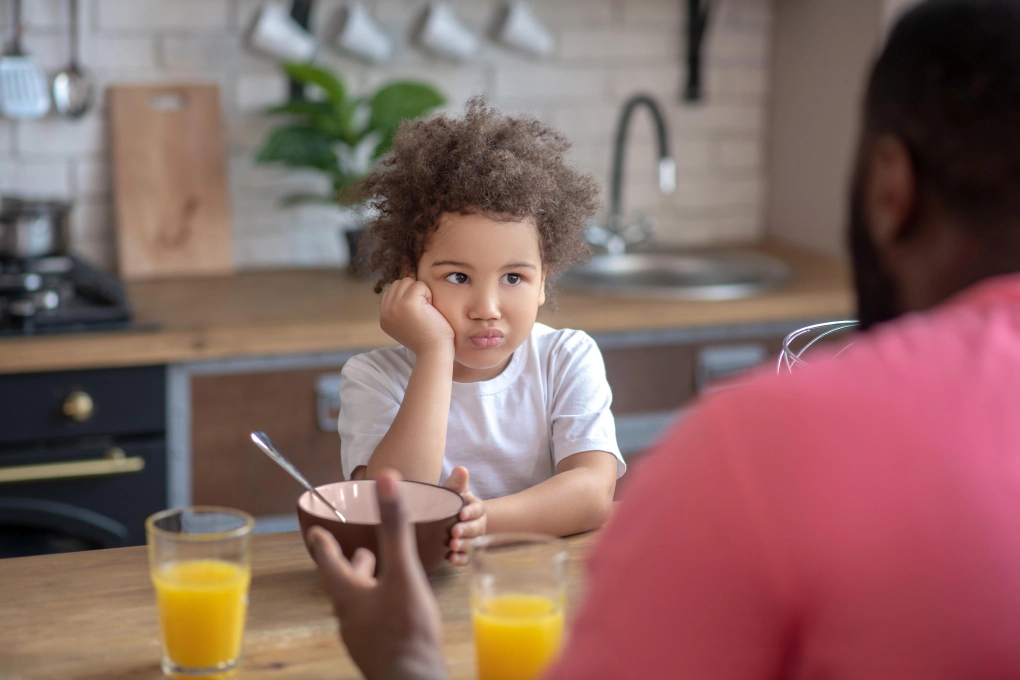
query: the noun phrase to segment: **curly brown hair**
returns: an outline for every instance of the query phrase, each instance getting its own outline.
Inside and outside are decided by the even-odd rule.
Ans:
[[[404,122],[394,139],[392,153],[353,192],[353,198],[372,206],[379,212],[366,239],[373,249],[366,269],[380,274],[375,291],[415,270],[443,213],[484,214],[500,220],[533,219],[537,227],[543,264],[547,267],[547,282],[569,265],[590,258],[590,250],[583,236],[589,222],[601,205],[598,185],[592,176],[584,175],[569,167],[564,157],[571,144],[559,133],[531,116],[508,116],[488,106],[484,96],[469,99],[462,119],[442,114],[426,120]]]

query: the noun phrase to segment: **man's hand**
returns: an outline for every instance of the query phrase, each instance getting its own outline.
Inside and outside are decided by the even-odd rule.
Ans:
[[[363,548],[356,552],[352,561],[346,560],[333,536],[320,527],[311,527],[306,537],[318,566],[320,578],[333,602],[335,612],[340,622],[340,634],[351,656],[368,680],[440,680],[448,677],[440,649],[441,623],[439,608],[417,554],[413,527],[409,524],[399,490],[399,476],[390,470],[379,475],[376,486],[381,520],[380,547],[383,567],[378,578],[374,578],[375,556]]]
[[[381,303],[380,326],[392,338],[418,355],[433,348],[440,348],[453,350],[455,333],[449,322],[432,304],[432,292],[426,284],[411,278],[403,278],[393,283],[383,295]]]
[[[458,466],[451,473],[444,486],[460,494],[465,499],[466,504],[462,509],[459,517],[459,521],[452,529],[449,561],[456,565],[464,565],[468,563],[468,557],[466,549],[472,539],[484,535],[486,531],[486,515],[484,502],[476,497],[469,489],[469,474],[466,468]]]

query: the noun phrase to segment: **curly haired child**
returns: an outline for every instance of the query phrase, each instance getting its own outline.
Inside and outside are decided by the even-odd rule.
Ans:
[[[370,233],[375,243],[369,268],[382,274],[375,291],[382,292],[380,325],[400,346],[356,355],[342,370],[339,428],[343,469],[348,478],[372,477],[385,468],[397,469],[406,479],[445,484],[469,500],[453,532],[451,561],[463,564],[468,539],[490,532],[529,531],[565,536],[599,527],[609,518],[617,478],[625,471],[610,410],[612,397],[600,351],[593,340],[581,330],[556,330],[535,321],[556,273],[589,255],[583,231],[599,206],[597,183],[571,169],[563,158],[570,144],[559,134],[532,117],[502,115],[479,97],[469,101],[462,119],[444,115],[404,124],[394,141],[392,154],[355,191],[379,211]]]

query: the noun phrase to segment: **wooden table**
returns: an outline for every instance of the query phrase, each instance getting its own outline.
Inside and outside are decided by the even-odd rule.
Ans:
[[[0,679],[155,680],[161,678],[157,614],[145,547],[128,548],[50,556],[0,560]],[[256,679],[316,680],[362,678],[338,639],[336,620],[298,532],[255,536],[253,570],[242,670],[236,676],[239,680]],[[445,652],[452,678],[475,678],[475,661],[468,603],[468,569],[446,566],[431,579],[443,615]],[[568,574],[569,613],[576,607],[583,585],[583,563],[596,534],[587,534],[567,539],[570,555]]]

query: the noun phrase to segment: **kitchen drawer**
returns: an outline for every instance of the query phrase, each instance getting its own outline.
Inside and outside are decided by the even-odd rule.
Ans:
[[[613,412],[617,415],[669,411],[678,408],[693,397],[696,348],[692,345],[668,345],[664,346],[615,348],[602,351],[608,380],[613,392]]]
[[[60,372],[16,374],[0,376],[0,447],[31,442],[55,441],[94,436],[114,436],[162,433],[165,429],[165,367],[159,366]]]
[[[321,375],[339,371],[340,365],[313,370],[293,370],[247,374],[193,377],[191,387],[192,403],[192,501],[196,504],[224,505],[245,510],[256,516],[294,514],[296,501],[303,489],[254,445],[248,435],[253,430],[264,430],[277,446],[314,485],[343,480],[340,456],[340,440],[335,428],[328,432],[321,430],[318,421],[316,383]]]
[[[698,343],[609,348],[602,350],[608,380],[613,391],[613,411],[616,416],[660,413],[677,410],[723,381],[752,369],[761,364],[769,364],[775,360],[782,345],[782,337],[765,337],[734,342]]]

